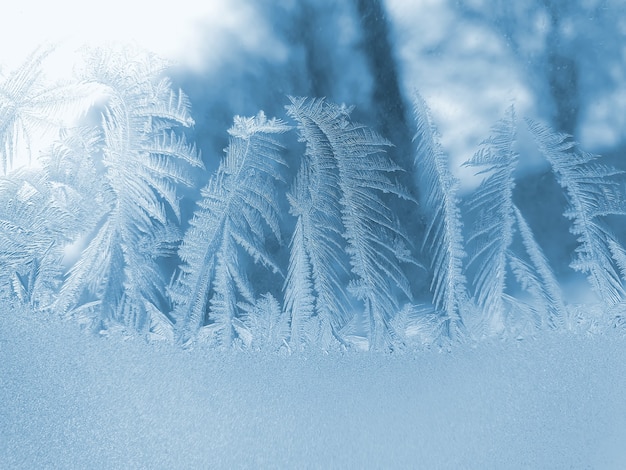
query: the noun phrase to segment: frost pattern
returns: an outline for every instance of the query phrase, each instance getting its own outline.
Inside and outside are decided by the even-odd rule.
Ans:
[[[417,144],[415,162],[421,191],[423,195],[422,200],[423,211],[427,217],[427,226],[423,241],[424,248],[428,251],[432,273],[431,289],[435,307],[440,310],[444,318],[443,327],[447,336],[453,336],[464,329],[463,316],[469,314],[469,297],[463,263],[466,256],[464,239],[462,231],[463,223],[461,218],[460,203],[457,193],[459,182],[451,173],[448,161],[439,142],[438,133],[433,123],[427,106],[422,97],[416,93],[414,97],[414,115],[417,125],[415,140]]]
[[[297,121],[301,137],[307,145],[302,175],[309,171],[311,198],[320,198],[318,206],[316,199],[310,200],[314,211],[312,223],[322,232],[318,238],[303,230],[307,223],[302,223],[303,236],[294,239],[293,246],[299,253],[299,261],[306,263],[306,255],[310,260],[323,256],[328,264],[316,263],[315,267],[307,268],[313,282],[321,291],[330,291],[326,295],[333,304],[341,302],[334,291],[337,287],[330,284],[327,279],[335,277],[333,273],[319,272],[333,269],[341,255],[333,253],[343,246],[337,236],[342,235],[350,262],[351,279],[348,287],[349,293],[362,302],[370,346],[377,349],[386,348],[390,343],[390,321],[400,309],[397,290],[411,299],[410,287],[400,262],[411,260],[406,256],[408,240],[393,212],[380,197],[383,192],[409,199],[407,192],[387,176],[401,169],[382,152],[389,143],[369,129],[349,120],[350,110],[321,100],[309,100],[302,98],[292,98],[287,113]],[[344,309],[340,309],[329,319],[335,333],[349,320]],[[287,296],[294,297],[290,290],[309,286],[311,281],[305,277],[300,280],[294,280],[286,286]],[[322,240],[322,253],[318,253],[317,240]],[[306,207],[306,194],[298,201]]]
[[[571,264],[572,268],[587,274],[590,284],[603,301],[612,304],[622,301],[625,297],[624,286],[618,270],[620,260],[624,258],[624,249],[601,219],[608,215],[626,215],[625,205],[623,172],[612,167],[595,162],[598,156],[582,151],[570,136],[553,132],[546,127],[529,119],[528,125],[536,140],[542,153],[550,163],[561,186],[566,190],[569,206],[564,215],[574,222],[570,230],[577,238],[579,245],[576,251],[576,258]]]
[[[79,221],[64,197],[63,189],[50,184],[41,173],[21,168],[10,172],[6,177],[0,177],[0,263],[2,270],[0,277],[0,294],[4,297],[16,296],[23,301],[39,308],[48,308],[52,301],[47,293],[58,287],[60,276],[60,262],[62,255],[59,243],[71,240],[71,227],[75,227]]]
[[[413,103],[416,126],[413,169],[402,169],[385,153],[391,143],[369,128],[351,121],[351,108],[321,99],[291,98],[286,110],[304,146],[284,149],[282,135],[295,129],[280,119],[269,119],[261,112],[253,117],[235,117],[225,158],[201,191],[192,220],[185,219],[192,202],[180,189],[194,185],[204,168],[200,155],[184,130],[194,125],[188,98],[165,77],[166,64],[155,56],[130,48],[90,51],[85,67],[74,82],[51,85],[44,81],[40,65],[52,51],[40,48],[0,84],[0,264],[0,297],[75,318],[102,332],[118,328],[139,332],[152,340],[178,341],[187,346],[203,341],[219,347],[292,352],[306,348],[396,351],[414,345],[444,347],[447,341],[496,335],[522,337],[543,328],[575,328],[598,324],[599,319],[585,320],[580,307],[567,304],[551,265],[522,210],[514,201],[518,160],[515,113],[511,107],[466,165],[479,168],[485,178],[465,205],[460,204],[457,187],[425,101],[417,94]],[[528,126],[570,203],[566,215],[579,242],[571,267],[586,274],[602,303],[593,311],[606,310],[607,323],[624,324],[626,249],[608,227],[607,216],[624,215],[624,175],[615,168],[600,164],[571,139],[531,120]],[[416,202],[411,193],[396,181],[399,171],[410,171],[426,227],[408,235],[402,226],[402,201]],[[42,131],[56,132],[56,138],[33,162],[27,151],[30,136]],[[415,275],[415,247],[420,247],[429,267],[429,285]],[[98,94],[103,99],[87,119],[80,120]],[[62,118],[72,115],[81,125],[63,129]],[[288,167],[285,155],[297,162]],[[466,230],[464,216],[473,222]]]
[[[31,158],[31,143],[40,138],[42,134],[58,127],[64,116],[69,114],[78,117],[85,113],[95,99],[97,88],[94,83],[62,83],[51,85],[45,83],[42,71],[42,62],[52,53],[52,48],[39,48],[32,53],[19,68],[8,75],[0,84],[0,175],[7,175],[12,169],[30,164]]]
[[[519,157],[514,148],[516,140],[516,122],[513,108],[509,108],[507,115],[492,128],[493,136],[483,142],[480,149],[465,165],[485,167],[478,174],[488,173],[469,202],[469,211],[476,213],[477,220],[468,241],[472,247],[471,256],[468,264],[474,271],[475,298],[484,319],[483,329],[488,335],[497,332],[501,334],[509,327],[513,329],[530,317],[537,328],[545,321],[553,326],[565,316],[565,306],[553,273],[527,222],[513,201],[513,193],[515,186],[514,173]],[[520,286],[534,297],[534,303],[529,303],[509,293],[507,287],[507,273],[510,268]],[[516,226],[520,234],[525,253],[520,253],[513,245]]]
[[[169,308],[164,292],[165,282],[158,261],[172,254],[181,235],[177,220],[170,214],[179,215],[177,184],[190,184],[189,166],[202,167],[194,145],[188,144],[183,135],[175,134],[174,127],[192,125],[188,102],[183,92],[174,92],[168,79],[158,78],[164,65],[153,56],[125,50],[120,52],[94,52],[85,79],[100,84],[106,92],[107,101],[102,116],[101,139],[95,139],[96,134],[86,131],[82,138],[87,143],[85,154],[67,153],[67,157],[91,158],[103,168],[101,184],[95,181],[89,198],[101,201],[100,218],[83,232],[89,240],[80,257],[69,271],[58,298],[57,308],[64,312],[80,311],[83,306],[97,306],[96,321],[121,323],[143,331],[150,331],[154,312],[167,312]],[[82,165],[76,160],[73,165]]]
[[[273,119],[269,120],[261,113],[253,118],[236,117],[233,127],[229,130],[230,144],[219,168],[202,192],[202,197],[179,251],[179,256],[183,262],[180,275],[171,290],[171,296],[175,303],[174,315],[180,325],[184,341],[193,339],[200,328],[202,337],[211,339],[219,345],[230,346],[235,339],[247,337],[246,326],[239,317],[239,306],[241,302],[249,305],[254,303],[254,289],[247,277],[239,252],[243,250],[256,261],[277,272],[279,268],[271,258],[265,247],[264,223],[280,241],[280,210],[277,204],[275,182],[282,179],[280,169],[285,163],[280,153],[281,145],[274,139],[290,128],[281,121]]]
[[[512,196],[515,183],[513,175],[519,155],[512,149],[515,141],[515,123],[513,109],[510,108],[506,117],[492,128],[493,136],[482,143],[481,148],[465,165],[470,166],[485,166],[479,173],[488,173],[469,202],[469,210],[477,213],[477,222],[471,235],[468,240],[472,247],[471,256],[467,265],[475,268],[474,284],[477,303],[486,319],[486,327],[495,331],[502,331],[504,327],[504,313],[509,309],[506,304],[510,297],[505,295],[508,250],[513,241],[514,215]]]

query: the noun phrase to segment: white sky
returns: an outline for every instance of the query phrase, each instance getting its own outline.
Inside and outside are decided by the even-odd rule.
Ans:
[[[81,44],[99,45],[114,41],[135,43],[169,58],[196,65],[200,58],[200,50],[210,51],[217,57],[229,45],[223,41],[230,36],[224,32],[236,30],[243,21],[254,17],[253,7],[243,5],[237,0],[176,0],[172,1],[156,0],[108,0],[97,2],[86,0],[20,0],[3,4],[0,22],[0,63],[10,69],[18,65],[37,45],[48,42],[58,44],[56,52],[47,62],[52,75],[68,73],[76,59],[71,55]],[[263,32],[256,32],[247,27],[245,36],[239,40],[244,46],[253,47]]]

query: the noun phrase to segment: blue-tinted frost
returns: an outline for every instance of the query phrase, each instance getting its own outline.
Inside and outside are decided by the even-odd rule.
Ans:
[[[37,52],[3,83],[10,101],[3,102],[3,166],[8,173],[1,179],[0,255],[5,271],[0,283],[2,296],[72,317],[100,331],[120,325],[148,336],[185,343],[204,342],[226,347],[296,351],[307,348],[389,350],[494,335],[505,337],[531,334],[544,328],[574,328],[577,321],[528,218],[515,199],[519,155],[515,111],[511,106],[466,166],[480,167],[484,180],[463,205],[425,100],[417,95],[414,101],[416,124],[414,168],[403,168],[394,162],[391,143],[367,126],[353,122],[351,108],[322,99],[292,98],[285,112],[296,126],[260,113],[251,118],[235,117],[225,158],[201,191],[194,214],[186,187],[198,187],[203,163],[193,141],[183,131],[194,126],[189,99],[164,76],[167,65],[153,54],[131,48],[89,51],[74,85],[76,95],[60,97],[35,83],[41,62],[49,52]],[[608,318],[621,319],[626,252],[604,219],[624,213],[623,174],[579,149],[570,139],[530,120],[529,128],[571,205],[565,213],[579,242],[573,267],[588,274],[593,287],[607,307]],[[26,125],[35,105],[51,121],[58,109],[73,109],[80,120],[87,90],[97,90],[101,99],[80,127],[59,129],[57,140],[39,155],[38,165],[27,169],[9,169],[28,130],[14,127],[16,122]],[[408,208],[419,198],[422,221],[407,220]],[[408,188],[398,182],[408,172]],[[427,270],[415,259],[424,256]],[[298,135],[304,148],[293,141]]]
[[[138,48],[114,46],[83,50],[72,80],[49,82],[43,70],[56,51],[39,47],[17,66],[0,72],[0,468],[76,467],[81,468],[381,467],[468,468],[624,468],[624,328],[626,324],[625,180],[618,133],[623,127],[623,8],[617,1],[427,2],[302,0],[298,2],[241,2],[232,17],[252,17],[255,25],[231,25],[238,37],[224,37],[223,63],[192,72]],[[401,81],[427,92],[413,101],[414,122],[409,118]],[[482,180],[475,189],[456,165],[479,148],[466,165]],[[607,150],[609,163],[583,150],[591,141]],[[520,128],[515,113],[534,116]],[[468,22],[456,29],[457,16]]]

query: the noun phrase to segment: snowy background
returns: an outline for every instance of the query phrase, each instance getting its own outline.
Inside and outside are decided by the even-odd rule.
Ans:
[[[573,331],[543,331],[513,339],[426,346],[392,354],[312,351],[290,355],[216,351],[200,345],[188,351],[168,343],[150,343],[125,331],[85,333],[76,322],[33,312],[7,301],[0,312],[0,468],[601,468],[626,467],[625,330],[608,326],[601,307],[581,307],[585,321]],[[288,95],[326,96],[331,101],[355,105],[354,118],[379,130],[402,148],[376,112],[388,97],[375,97],[376,76],[371,69],[372,54],[357,5],[368,2],[239,0],[155,2],[113,0],[97,7],[90,2],[25,0],[4,6],[0,24],[0,72],[14,70],[40,43],[57,45],[43,65],[50,78],[69,77],[81,63],[84,45],[109,47],[113,43],[131,43],[155,52],[172,62],[169,75],[189,96],[196,125],[193,135],[209,172],[217,169],[234,115],[283,115]],[[460,178],[462,198],[478,185],[475,168],[461,167],[512,103],[518,114],[549,123],[554,129],[572,134],[587,150],[604,154],[609,163],[626,169],[626,9],[620,1],[474,1],[386,0],[384,19],[401,95],[407,102],[416,88],[429,104],[453,173]],[[563,216],[564,200],[553,183],[546,182],[547,166],[537,153],[529,152],[518,168],[518,200],[556,272],[568,301],[575,305],[594,298],[583,276],[568,268],[576,243]],[[612,225],[619,237],[626,235],[623,220]],[[521,133],[519,145],[523,149],[530,137]],[[51,142],[32,142],[36,152]]]

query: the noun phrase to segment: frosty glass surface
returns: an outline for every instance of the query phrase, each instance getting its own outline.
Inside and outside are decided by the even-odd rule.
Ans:
[[[626,163],[626,6],[618,0],[439,1],[423,0],[232,0],[153,2],[111,0],[97,8],[88,2],[27,0],[3,6],[0,28],[0,318],[0,468],[623,468],[626,413],[623,364],[626,305]]]

